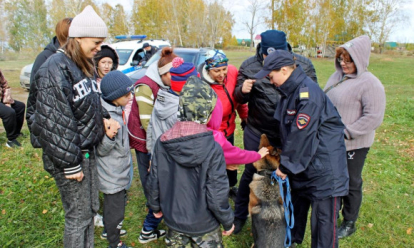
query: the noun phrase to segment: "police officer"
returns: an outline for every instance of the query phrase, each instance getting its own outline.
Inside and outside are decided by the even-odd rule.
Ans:
[[[338,247],[338,241],[335,229],[341,201],[340,197],[348,194],[348,177],[345,145],[344,140],[344,126],[338,113],[331,102],[319,87],[305,74],[300,65],[296,65],[291,53],[281,50],[276,50],[265,59],[263,69],[255,75],[255,78],[262,78],[268,76],[271,83],[275,85],[281,95],[281,99],[276,109],[274,116],[280,123],[280,132],[282,144],[281,163],[275,174],[284,179],[288,175],[291,183],[295,222],[292,232],[292,243],[302,243],[305,232],[308,211],[310,206],[312,207],[311,218],[312,247]]]

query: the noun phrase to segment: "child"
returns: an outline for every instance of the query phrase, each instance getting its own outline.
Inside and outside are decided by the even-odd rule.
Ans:
[[[131,97],[132,81],[120,71],[111,71],[101,80],[101,90],[102,94],[101,99],[102,106],[110,113],[111,117],[119,123],[119,127],[109,127],[105,136],[97,147],[97,155],[99,186],[99,190],[104,193],[104,221],[107,234],[107,239],[111,247],[127,247],[120,240],[120,234],[125,212],[126,198],[126,190],[131,179],[130,167],[131,161],[131,156],[127,129],[125,123],[123,107],[127,104]]]
[[[214,140],[213,133],[207,129],[206,125],[217,100],[217,95],[211,87],[193,75],[187,81],[180,94],[178,122],[170,129],[160,136],[154,147],[151,170],[146,187],[149,193],[148,202],[157,219],[163,216],[165,223],[169,228],[166,237],[167,246],[183,246],[190,245],[197,248],[203,244],[214,243],[216,247],[223,247],[222,240],[222,235],[230,235],[234,229],[233,222],[233,213],[228,201],[229,184],[226,172],[225,161],[221,147]],[[224,232],[220,232],[220,224],[224,226]]]
[[[258,152],[254,151],[250,151],[241,149],[231,144],[226,138],[223,132],[219,131],[220,126],[222,122],[223,110],[220,99],[218,99],[209,121],[207,124],[208,129],[213,131],[214,140],[222,147],[227,167],[227,170],[237,170],[238,165],[256,162],[268,154],[268,149],[265,147],[261,148]]]
[[[179,99],[179,95],[187,79],[191,76],[199,76],[199,75],[193,63],[185,62],[181,57],[175,57],[172,61],[172,68],[170,68],[170,84],[171,88],[167,91],[159,91],[157,97],[147,130],[146,148],[150,154],[158,137],[173,126],[177,120],[178,107]]]

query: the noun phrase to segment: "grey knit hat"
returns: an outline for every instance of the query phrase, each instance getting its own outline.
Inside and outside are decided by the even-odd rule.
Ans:
[[[104,76],[101,82],[100,86],[102,94],[102,98],[105,100],[112,101],[117,99],[125,95],[133,90],[133,83],[125,74],[120,71],[115,70],[110,72]]]
[[[74,17],[71,24],[69,28],[69,37],[87,37],[106,38],[108,33],[107,27],[104,21],[97,14],[92,7],[91,5],[86,6],[82,12]]]

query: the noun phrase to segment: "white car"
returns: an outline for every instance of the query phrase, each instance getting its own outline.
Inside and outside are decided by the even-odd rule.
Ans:
[[[20,76],[20,81],[21,87],[27,90],[31,89],[30,88],[30,78],[33,65],[34,64],[30,64],[25,66],[21,69]]]
[[[125,74],[141,68],[138,64],[140,60],[144,57],[144,51],[142,47],[144,43],[148,43],[152,46],[155,46],[160,49],[166,46],[171,46],[170,42],[166,40],[145,40],[146,35],[132,35],[128,36],[124,35],[114,37],[119,41],[110,45],[117,50],[119,58],[119,63],[118,70],[122,71]],[[125,39],[127,41],[121,41]]]

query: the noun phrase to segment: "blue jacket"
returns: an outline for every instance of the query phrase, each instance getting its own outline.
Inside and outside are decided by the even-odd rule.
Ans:
[[[280,122],[280,132],[282,143],[281,165],[280,169],[283,173],[288,174],[292,189],[298,191],[299,195],[312,199],[323,199],[328,197],[343,196],[348,194],[348,188],[349,181],[344,140],[344,126],[337,111],[329,99],[323,92],[305,73],[299,65],[283,85],[277,88],[281,95],[281,100],[276,109],[274,117]]]

